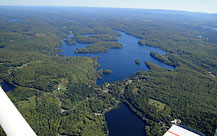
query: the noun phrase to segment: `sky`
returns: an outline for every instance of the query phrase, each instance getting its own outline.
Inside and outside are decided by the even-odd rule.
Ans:
[[[0,0],[0,5],[4,5],[23,6],[69,6],[90,7],[105,7],[126,8],[130,8],[149,9],[163,9],[176,10],[189,11],[200,12],[213,13],[217,13],[217,0]]]

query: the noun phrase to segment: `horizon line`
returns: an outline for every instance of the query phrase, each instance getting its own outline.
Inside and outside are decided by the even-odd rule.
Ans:
[[[157,10],[172,11],[188,12],[196,13],[211,14],[217,14],[217,12],[210,12],[194,11],[187,10],[171,9],[165,9],[161,8],[163,9],[158,8],[154,9],[156,8],[138,8],[122,7],[113,7],[107,6],[109,7],[104,6],[106,7],[100,6],[101,7],[87,6],[76,6],[68,5],[70,6],[66,5],[0,5],[0,6],[5,7],[73,7],[77,8],[75,7],[80,8],[106,8],[121,9],[129,9],[144,10]]]

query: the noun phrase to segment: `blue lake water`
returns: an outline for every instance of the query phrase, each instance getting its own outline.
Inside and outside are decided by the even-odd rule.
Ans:
[[[46,21],[50,21],[52,19],[50,18],[45,18]]]
[[[145,136],[145,125],[143,120],[141,119],[130,110],[128,106],[122,103],[120,103],[118,108],[116,108],[110,111],[105,114],[105,117],[109,131],[109,136]]]
[[[64,19],[65,21],[74,22],[76,20],[72,19]]]
[[[198,38],[202,38],[204,36],[200,35],[197,35]]]
[[[78,48],[84,48],[89,44],[78,43],[75,45],[70,45],[72,46],[67,45],[64,41],[62,41],[62,45],[59,49],[63,50],[63,52],[59,53],[59,55],[63,54],[65,56],[80,56],[93,57],[100,56],[99,60],[98,58],[98,62],[101,66],[100,68],[104,70],[108,69],[112,70],[112,73],[108,75],[104,74],[103,74],[101,79],[98,79],[97,84],[100,85],[104,83],[105,82],[121,81],[130,76],[135,74],[138,71],[145,70],[149,70],[145,64],[144,61],[149,61],[163,68],[172,69],[175,67],[169,66],[157,60],[150,56],[150,52],[154,51],[162,55],[166,55],[166,52],[158,48],[151,47],[147,46],[142,46],[138,44],[139,39],[131,35],[129,35],[123,32],[118,31],[122,36],[118,37],[118,41],[122,44],[123,44],[123,48],[121,49],[111,49],[106,53],[75,53],[74,51]],[[136,59],[139,59],[141,62],[140,66],[135,63]]]
[[[91,36],[96,34],[86,34],[84,36],[88,37]]]
[[[0,82],[2,89],[6,92],[10,91],[16,88],[16,87],[13,86],[5,82]]]
[[[4,48],[4,46],[0,46],[0,50],[2,48]]]
[[[13,22],[18,22],[24,20],[21,18],[14,18],[16,19],[11,19],[8,21]]]

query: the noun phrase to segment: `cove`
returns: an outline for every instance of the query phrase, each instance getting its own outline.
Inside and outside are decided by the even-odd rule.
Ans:
[[[130,110],[128,106],[123,103],[122,103],[118,105],[118,108],[113,109],[105,114],[105,117],[109,132],[109,136],[145,136],[145,125],[143,120],[141,119]]]
[[[6,92],[10,91],[16,88],[16,87],[13,86],[5,82],[0,82],[2,89]]]
[[[79,56],[94,57],[99,56],[98,62],[101,66],[100,68],[104,70],[108,69],[112,70],[112,73],[108,75],[104,74],[103,74],[101,79],[98,79],[97,84],[100,85],[106,82],[121,81],[122,81],[126,78],[133,75],[138,71],[142,71],[146,70],[147,71],[149,70],[145,64],[144,61],[149,61],[163,68],[172,69],[174,69],[174,67],[165,64],[157,60],[150,56],[150,53],[153,51],[165,56],[166,52],[158,48],[147,46],[142,46],[137,43],[140,39],[133,36],[120,31],[116,31],[122,35],[118,37],[118,41],[122,44],[123,44],[123,48],[121,49],[111,49],[107,52],[105,53],[75,53],[74,51],[78,48],[84,48],[89,44],[79,43],[75,45],[68,46],[66,42],[62,41],[62,45],[59,49],[63,51],[57,54],[59,55],[70,56]],[[142,63],[139,65],[135,64],[135,59],[139,59]]]

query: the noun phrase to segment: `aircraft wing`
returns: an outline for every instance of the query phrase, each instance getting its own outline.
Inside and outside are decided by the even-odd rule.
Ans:
[[[205,136],[205,135],[197,131],[190,128],[186,127],[182,125],[172,125],[172,127],[162,136]]]
[[[9,136],[36,136],[35,132],[32,129],[14,105],[3,90],[2,89],[0,86],[0,124],[3,129],[4,129],[5,133]]]

